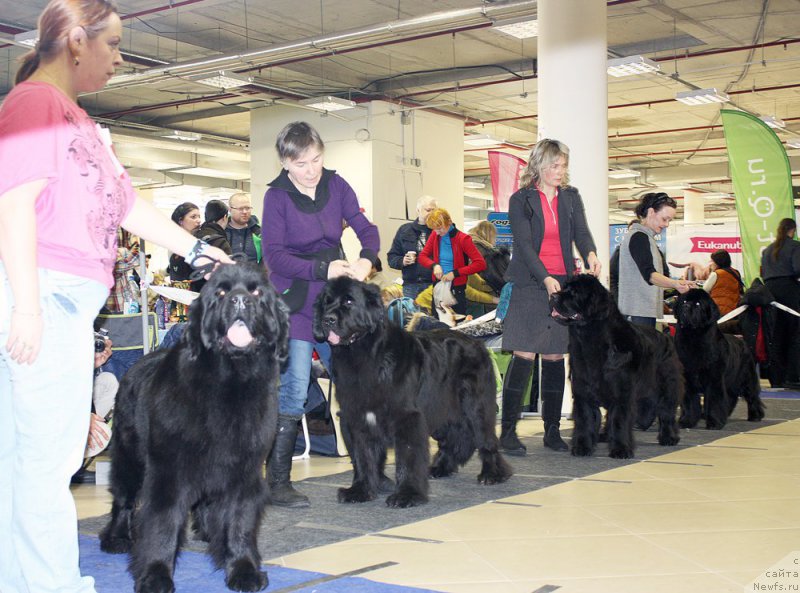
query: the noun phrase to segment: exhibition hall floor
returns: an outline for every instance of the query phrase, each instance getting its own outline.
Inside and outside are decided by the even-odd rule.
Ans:
[[[393,593],[420,590],[460,593],[570,593],[574,592],[619,593],[705,593],[800,589],[800,482],[800,401],[797,394],[764,391],[767,416],[764,423],[746,423],[741,403],[724,431],[683,430],[681,444],[673,449],[653,446],[654,433],[637,433],[637,460],[610,460],[602,443],[595,458],[578,459],[541,448],[542,424],[536,417],[520,421],[520,432],[530,452],[526,458],[509,458],[517,473],[505,487],[480,487],[481,501],[469,502],[477,467],[473,461],[448,483],[467,492],[467,503],[448,508],[451,496],[433,482],[424,518],[401,509],[386,509],[382,501],[360,505],[335,505],[335,487],[348,485],[350,465],[346,458],[315,457],[295,463],[293,477],[299,490],[309,493],[317,511],[267,508],[264,523],[277,522],[279,529],[262,529],[264,559],[271,581],[268,591]],[[98,593],[133,591],[125,571],[125,559],[97,552],[96,532],[111,504],[105,486],[73,486],[81,523],[83,572],[96,577]],[[225,591],[222,575],[207,568],[207,561],[191,544],[178,568],[194,580],[177,579],[177,593]],[[304,547],[304,536],[311,542],[322,532],[334,534],[327,544]],[[282,537],[296,550],[269,557],[272,543],[280,550]],[[565,437],[570,435],[571,422],[564,421]],[[509,488],[528,489],[509,496]],[[346,517],[338,525],[334,514]]]

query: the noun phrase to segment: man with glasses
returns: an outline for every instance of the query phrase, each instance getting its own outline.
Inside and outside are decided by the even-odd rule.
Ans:
[[[252,214],[251,197],[245,193],[238,193],[231,196],[229,200],[230,216],[226,229],[227,235],[233,254],[242,253],[246,254],[248,261],[256,262],[260,261],[260,243],[261,227],[258,223],[257,217]]]

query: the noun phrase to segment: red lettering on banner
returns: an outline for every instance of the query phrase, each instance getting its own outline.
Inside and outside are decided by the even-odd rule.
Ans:
[[[741,253],[741,241],[740,237],[691,237],[692,247],[690,251],[695,252],[712,253],[718,250],[725,250],[731,253]]]

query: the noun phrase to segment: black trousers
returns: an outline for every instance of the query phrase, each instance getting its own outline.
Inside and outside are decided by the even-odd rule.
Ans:
[[[787,381],[794,382],[800,381],[800,318],[781,310],[777,310],[776,323],[767,345],[770,373],[770,382],[774,385],[781,385]],[[800,284],[792,278],[783,277],[765,280],[765,284],[772,294],[777,302],[800,312]]]

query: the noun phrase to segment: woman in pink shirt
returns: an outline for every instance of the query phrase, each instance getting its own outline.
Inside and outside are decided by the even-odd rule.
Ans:
[[[196,263],[231,262],[222,251],[204,245],[135,195],[128,176],[112,152],[109,131],[100,129],[77,104],[79,94],[100,91],[120,64],[121,21],[112,2],[105,0],[51,0],[39,18],[37,47],[26,55],[17,74],[16,85],[0,107],[0,476],[0,592],[94,592],[94,580],[79,573],[76,511],[69,488],[70,478],[82,462],[89,426],[93,368],[93,320],[108,295],[116,256],[118,227],[158,243]]]
[[[503,393],[500,446],[510,455],[525,455],[526,449],[517,436],[516,427],[522,398],[530,376],[535,354],[540,354],[542,369],[541,390],[543,403],[541,413],[545,428],[544,445],[560,452],[569,448],[561,438],[559,428],[565,380],[564,355],[568,346],[567,328],[553,321],[550,314],[549,298],[574,271],[573,242],[587,263],[590,273],[598,275],[600,271],[595,245],[588,227],[581,197],[575,188],[568,186],[568,148],[558,140],[543,139],[533,147],[526,170],[520,181],[521,189],[511,196],[509,206],[509,219],[513,235],[513,254],[507,275],[514,284],[507,313],[503,321],[503,349],[513,351],[513,357],[505,376]]]

